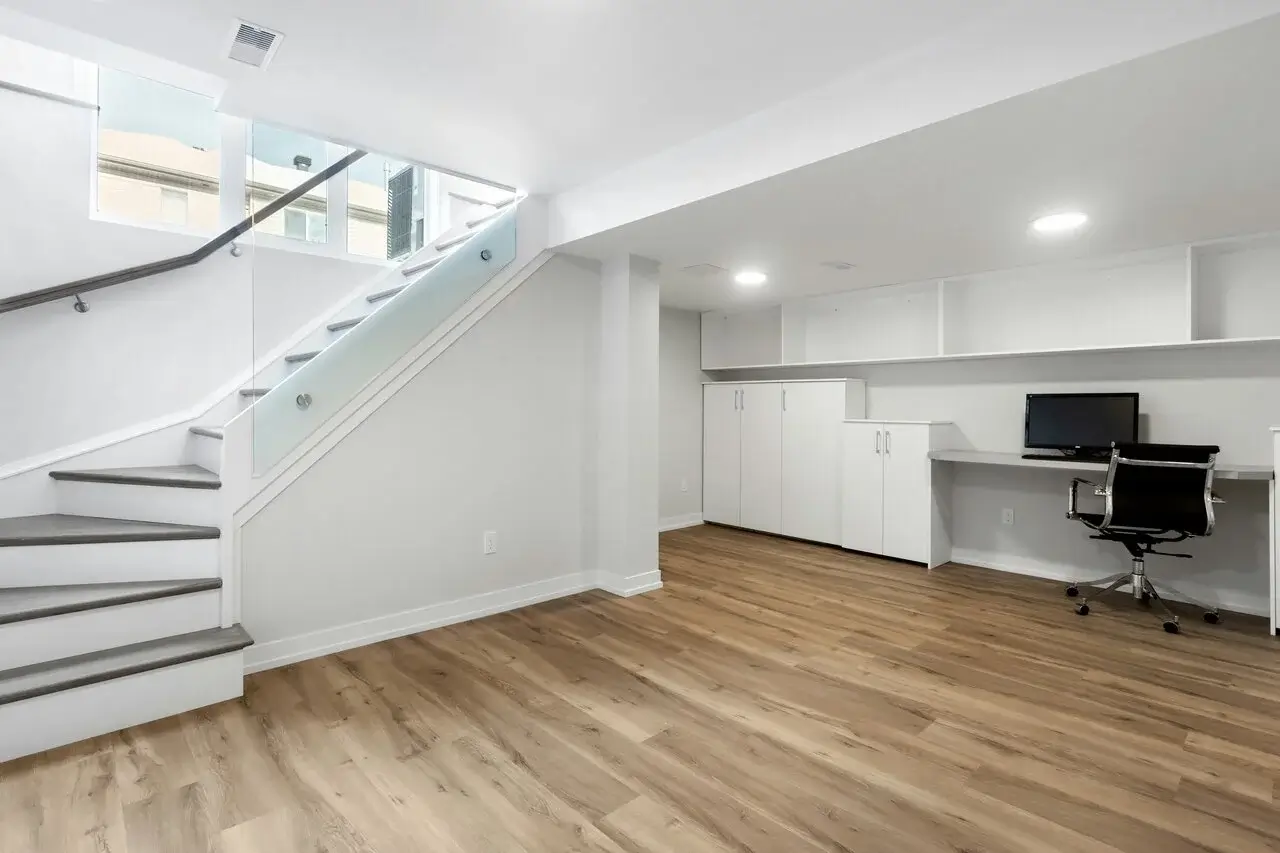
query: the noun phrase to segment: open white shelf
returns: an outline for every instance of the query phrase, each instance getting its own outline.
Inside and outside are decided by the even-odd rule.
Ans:
[[[979,274],[938,281],[888,286],[789,301],[781,305],[734,314],[713,311],[703,315],[703,370],[763,370],[796,367],[828,367],[1040,356],[1070,353],[1152,351],[1256,345],[1280,341],[1280,235],[1260,235],[1056,265]]]

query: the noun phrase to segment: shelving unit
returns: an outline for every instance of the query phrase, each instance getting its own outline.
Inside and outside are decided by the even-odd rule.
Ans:
[[[703,314],[703,370],[726,371],[925,362],[1081,353],[1167,350],[1280,343],[1280,234],[1234,238],[1071,263],[971,275],[944,280],[888,286],[788,301],[781,305],[735,314],[715,312]]]

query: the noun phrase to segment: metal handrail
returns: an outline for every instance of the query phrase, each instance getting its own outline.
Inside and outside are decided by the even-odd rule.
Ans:
[[[297,187],[284,194],[195,250],[189,253],[14,296],[0,300],[0,314],[71,297],[75,298],[76,310],[82,312],[88,308],[80,298],[81,294],[183,268],[197,264],[238,237],[335,176],[366,155],[364,150],[356,150],[317,173]]]

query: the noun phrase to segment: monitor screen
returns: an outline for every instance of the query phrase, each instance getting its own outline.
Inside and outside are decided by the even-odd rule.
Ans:
[[[1066,448],[1107,449],[1114,442],[1136,442],[1138,430],[1138,393],[1115,393],[1111,394],[1028,394],[1026,400],[1025,429],[1025,446],[1029,448]]]

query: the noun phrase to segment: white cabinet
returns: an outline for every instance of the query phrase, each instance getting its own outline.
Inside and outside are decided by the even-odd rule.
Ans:
[[[934,543],[937,538],[931,465],[928,455],[931,450],[943,449],[948,428],[947,424],[861,421],[843,424],[843,481],[844,500],[841,543],[845,548],[929,564],[935,564]]]
[[[883,423],[846,423],[843,428],[843,504],[841,545],[849,549],[878,554],[883,552]]]
[[[703,410],[704,424],[703,456],[704,462],[703,491],[703,518],[707,521],[736,525],[740,523],[741,430],[739,405],[742,386],[705,385]]]
[[[743,385],[740,393],[741,423],[741,526],[764,532],[781,533],[782,501],[782,391],[780,383],[753,383]]]
[[[704,387],[704,477],[703,514],[704,520],[834,544],[841,543],[841,424],[845,418],[865,415],[865,384],[856,379],[790,382],[707,383]]]
[[[931,426],[916,424],[884,424],[883,479],[883,555],[920,562],[928,562],[931,536],[929,507],[931,502],[930,471],[931,463],[929,458]]]
[[[791,382],[782,384],[781,532],[788,536],[831,544],[841,544],[842,479],[840,462],[842,450],[841,427],[847,411],[846,387],[844,382]]]

